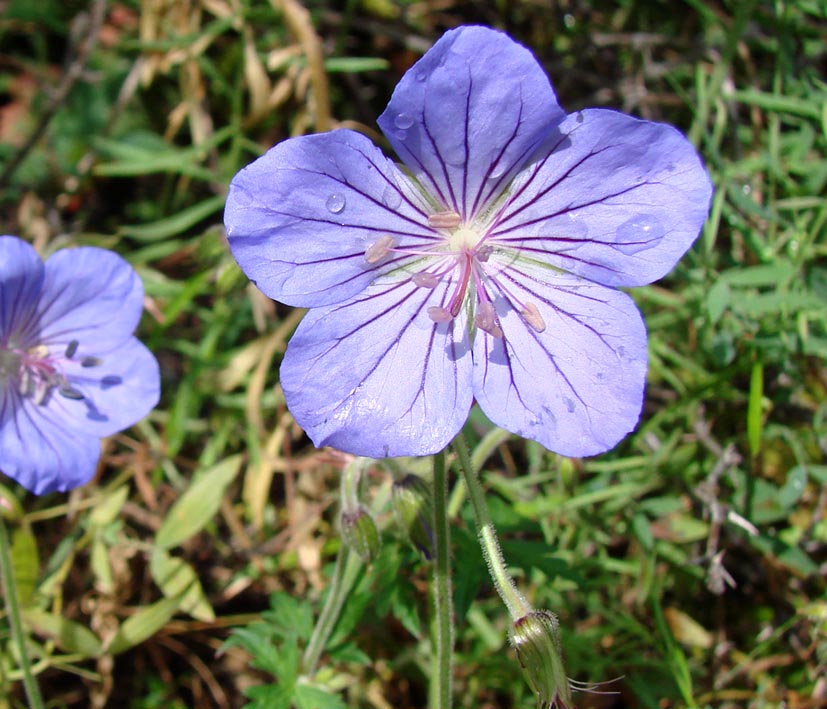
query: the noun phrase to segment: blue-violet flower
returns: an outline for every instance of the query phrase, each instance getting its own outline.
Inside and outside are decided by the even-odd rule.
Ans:
[[[692,145],[674,128],[599,108],[565,114],[533,54],[501,32],[473,25],[448,32],[403,76],[378,124],[404,165],[398,166],[361,134],[346,129],[285,140],[235,175],[224,215],[230,247],[242,269],[266,295],[289,305],[310,308],[287,347],[280,376],[288,407],[314,443],[369,457],[431,454],[445,447],[464,425],[474,399],[493,423],[566,456],[592,455],[611,448],[636,425],[641,410],[647,359],[645,324],[631,298],[616,288],[645,285],[665,275],[695,240],[708,212],[712,185]]]
[[[100,438],[114,434],[140,420],[158,403],[160,384],[159,367],[154,357],[133,335],[143,308],[143,287],[136,273],[122,258],[104,249],[85,247],[57,251],[44,263],[29,244],[14,236],[0,236],[0,470],[36,494],[68,490],[88,482],[95,472],[100,454]]]

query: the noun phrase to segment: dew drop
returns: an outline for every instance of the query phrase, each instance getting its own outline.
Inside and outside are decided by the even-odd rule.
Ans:
[[[382,201],[388,208],[393,209],[398,208],[402,201],[401,193],[397,187],[389,184],[385,188],[382,195]]]
[[[396,115],[394,121],[394,125],[399,129],[404,131],[412,127],[415,121],[414,117],[408,114],[404,113],[400,113]]]
[[[488,172],[487,178],[491,180],[496,180],[500,178],[504,174],[505,170],[505,166],[498,164],[491,166],[489,174]]]
[[[420,70],[415,73],[415,77],[416,81],[420,82],[424,82],[427,80],[428,76],[428,72],[424,71],[425,70]]]
[[[657,217],[647,214],[641,214],[633,217],[619,226],[616,233],[616,243],[619,250],[628,255],[633,255],[655,246],[665,234],[665,229]]]
[[[328,210],[329,211],[334,214],[339,214],[344,210],[346,201],[343,195],[333,193],[327,199],[325,205]]]

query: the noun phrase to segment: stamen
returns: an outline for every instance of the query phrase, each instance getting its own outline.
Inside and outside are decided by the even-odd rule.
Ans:
[[[536,306],[533,303],[529,302],[523,306],[523,309],[519,312],[527,324],[534,330],[539,333],[541,333],[546,329],[546,325]]]
[[[62,384],[58,389],[58,393],[65,398],[72,400],[84,400],[84,395],[80,392],[75,389],[68,384]]]
[[[81,361],[81,367],[88,368],[102,365],[102,361],[100,358],[88,356],[89,357],[84,357]]]
[[[427,288],[433,288],[437,286],[440,280],[434,273],[423,271],[413,275],[411,281],[417,286]]]
[[[503,334],[502,330],[498,322],[496,312],[493,305],[490,301],[481,301],[477,307],[477,312],[475,316],[475,322],[478,327],[498,339],[502,338]]]
[[[453,229],[459,226],[462,220],[460,215],[456,212],[449,210],[450,211],[438,212],[428,216],[428,225],[435,228],[442,229]]]
[[[441,323],[450,322],[455,316],[446,308],[438,306],[430,306],[427,310],[429,316],[435,323]]]
[[[370,264],[373,264],[378,262],[386,256],[394,246],[394,239],[389,235],[384,235],[366,249],[364,257],[366,262]]]
[[[78,348],[79,344],[78,340],[71,340],[67,346],[65,352],[65,357],[70,360],[75,354]]]

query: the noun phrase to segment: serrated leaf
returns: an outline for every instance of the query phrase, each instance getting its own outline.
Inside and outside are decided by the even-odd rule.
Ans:
[[[325,690],[315,686],[309,685],[296,685],[294,699],[298,709],[346,709],[346,706],[338,696],[331,694]]]
[[[167,598],[180,597],[179,610],[207,623],[215,620],[215,613],[207,599],[197,575],[192,566],[182,559],[170,556],[162,549],[156,548],[153,552],[150,559],[150,571],[155,582]]]
[[[22,610],[23,619],[28,628],[34,632],[49,637],[64,651],[88,657],[96,657],[101,653],[102,645],[98,637],[90,630],[82,624],[69,620],[64,617],[33,608]]]
[[[178,545],[201,530],[217,513],[226,489],[238,473],[242,459],[238,454],[226,459],[198,477],[182,495],[170,509],[155,538],[155,545],[161,548],[169,549]]]
[[[159,631],[172,617],[179,608],[180,598],[165,598],[151,605],[142,608],[124,622],[117,631],[107,649],[109,653],[118,654],[138,645]]]

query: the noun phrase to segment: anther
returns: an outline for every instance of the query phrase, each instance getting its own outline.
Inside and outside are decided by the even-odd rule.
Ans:
[[[77,351],[79,344],[78,340],[73,340],[68,343],[64,354],[66,358],[70,359],[74,356]]]
[[[461,217],[457,212],[449,210],[450,211],[439,212],[428,216],[428,225],[435,228],[442,229],[453,229],[459,226],[461,222]]]
[[[530,302],[525,304],[520,312],[521,315],[527,324],[534,330],[539,333],[543,332],[546,328],[546,325],[536,306]]]
[[[376,263],[383,259],[390,251],[394,245],[394,239],[389,235],[384,235],[366,249],[364,257],[366,262],[370,264]]]
[[[411,280],[417,287],[432,288],[437,286],[440,280],[434,273],[423,271],[413,275]]]
[[[497,339],[502,338],[503,333],[501,328],[498,323],[495,309],[491,302],[486,301],[478,303],[477,311],[475,318],[475,324],[481,329],[487,332]]]
[[[69,385],[65,384],[58,388],[58,393],[65,398],[72,400],[84,400],[84,395]]]
[[[427,311],[430,318],[437,323],[445,323],[453,320],[454,316],[448,309],[438,306],[430,306]]]
[[[102,361],[100,358],[88,356],[89,357],[84,357],[81,361],[81,366],[85,368],[89,368],[102,365]]]

